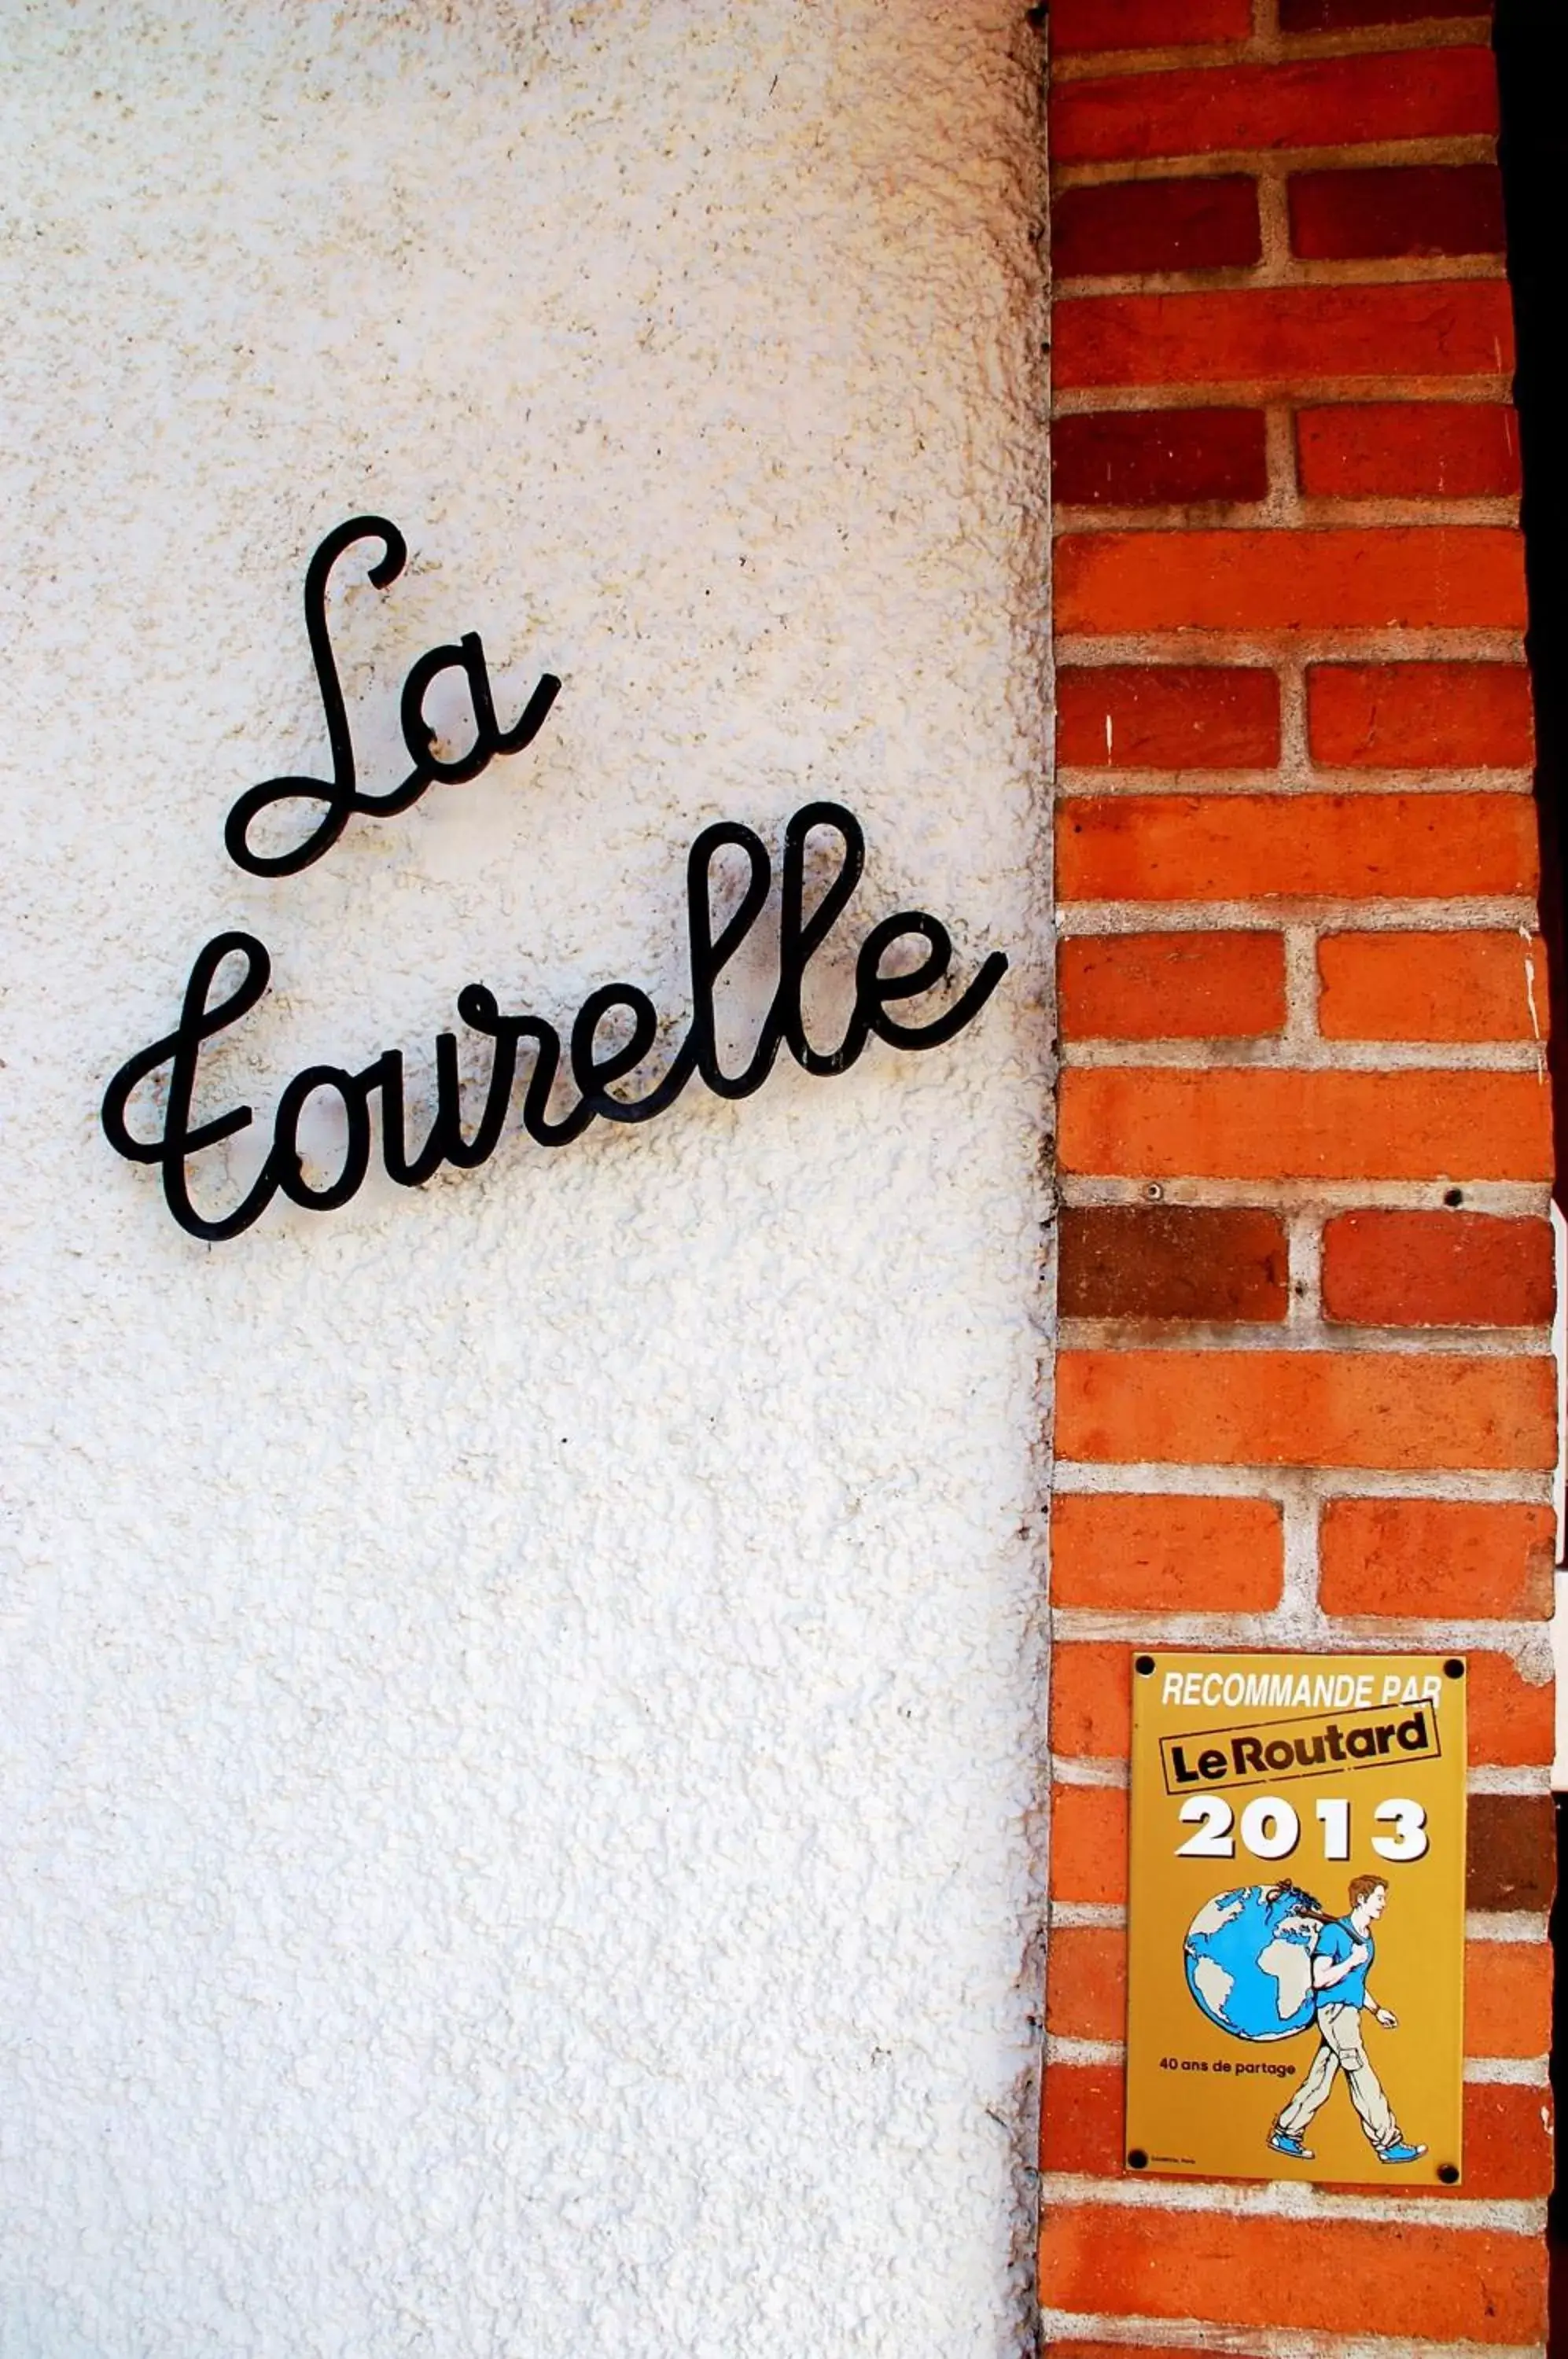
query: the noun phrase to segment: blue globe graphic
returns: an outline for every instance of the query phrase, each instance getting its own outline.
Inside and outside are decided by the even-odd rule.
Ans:
[[[1312,1962],[1323,1920],[1316,1903],[1291,1885],[1236,1888],[1215,1896],[1197,1912],[1184,1940],[1184,1965],[1190,1995],[1210,2021],[1236,2038],[1254,2042],[1284,2039],[1310,2027],[1315,2017],[1316,1998],[1312,1981]]]

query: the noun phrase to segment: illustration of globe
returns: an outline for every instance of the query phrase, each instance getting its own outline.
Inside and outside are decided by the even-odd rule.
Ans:
[[[1292,1886],[1240,1887],[1214,1896],[1196,1914],[1183,1942],[1188,1989],[1205,2017],[1224,2030],[1249,2042],[1286,2038],[1307,2028],[1314,2020],[1316,1999],[1312,1980],[1312,1962],[1322,1923],[1313,1902]]]

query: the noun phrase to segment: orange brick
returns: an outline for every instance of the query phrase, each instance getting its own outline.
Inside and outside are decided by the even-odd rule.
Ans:
[[[1051,1751],[1065,1757],[1127,1758],[1130,1746],[1130,1647],[1117,1644],[1062,1642],[1054,1647],[1051,1657],[1050,1721]]]
[[[1467,2085],[1464,2093],[1464,2183],[1454,2193],[1486,2200],[1528,2199],[1548,2193],[1552,2180],[1549,2091],[1485,2082]],[[1051,2063],[1043,2076],[1040,2129],[1040,2165],[1045,2171],[1118,2176],[1124,2167],[1125,2073],[1120,2064],[1074,2065]]]
[[[1059,1020],[1065,1038],[1233,1038],[1278,1033],[1285,1021],[1283,940],[1277,932],[1184,932],[1073,938],[1062,940],[1059,954]]]
[[[1328,2334],[1524,2344],[1541,2342],[1545,2329],[1545,2251],[1539,2237],[1506,2232],[1352,2220],[1290,2221],[1250,2214],[1134,2205],[1060,2203],[1045,2209],[1040,2252],[1040,2297],[1048,2307],[1095,2314],[1112,2299],[1116,2309],[1137,2317],[1212,2321],[1232,2328],[1300,2328]]]
[[[1305,62],[1117,75],[1057,83],[1051,106],[1051,148],[1055,164],[1448,136],[1496,130],[1496,80],[1490,54],[1479,46],[1367,54]]]
[[[1320,1599],[1330,1614],[1465,1619],[1545,1618],[1552,1613],[1554,1521],[1550,1506],[1530,1504],[1340,1498],[1326,1505],[1321,1529]]]
[[[1042,2077],[1040,2160],[1043,2172],[1118,2175],[1124,2165],[1125,2074],[1121,2065],[1066,2065],[1050,2061]]]
[[[1053,1788],[1051,1812],[1051,1892],[1056,1900],[1104,1904],[1125,1903],[1127,1886],[1127,1811],[1125,1788],[1058,1786]]]
[[[1415,286],[1291,287],[1167,295],[1088,295],[1062,298],[1053,307],[1053,375],[1061,387],[1245,385],[1253,395],[1307,387],[1326,378],[1502,376],[1512,366],[1512,323],[1507,288],[1497,281],[1465,281]]]
[[[1454,498],[1516,494],[1520,483],[1518,426],[1512,408],[1494,403],[1402,402],[1379,404],[1343,404],[1300,410],[1295,422],[1301,489],[1310,496]]]
[[[1552,1173],[1548,1095],[1531,1075],[1483,1072],[1351,1072],[1225,1069],[1189,1071],[1101,1069],[1067,1071],[1060,1095],[1060,1159],[1062,1170],[1139,1178],[1544,1180]]]
[[[1154,48],[1246,40],[1251,33],[1251,0],[1054,0],[1049,23],[1052,53]]]
[[[1480,2057],[1538,2056],[1549,2051],[1552,2029],[1552,1953],[1547,1943],[1474,1941],[1465,1946],[1465,2043],[1466,2054]],[[1067,2035],[1063,2036],[1116,2037],[1111,2033]],[[1125,1935],[1092,1937],[1124,1941]]]
[[[1427,767],[1452,766],[1529,766],[1534,756],[1530,677],[1524,666],[1486,663],[1399,663],[1373,665],[1332,664],[1310,666],[1307,675],[1309,734],[1313,761],[1331,766]]]
[[[1468,1657],[1468,1751],[1472,1764],[1505,1767],[1549,1767],[1554,1754],[1554,1690],[1550,1680],[1535,1683],[1526,1680],[1508,1656],[1472,1652]]]
[[[1328,1319],[1377,1326],[1549,1326],[1555,1300],[1552,1231],[1546,1219],[1515,1219],[1452,1212],[1415,1212],[1369,1211],[1336,1216],[1324,1228],[1323,1302]]]
[[[1408,1469],[1548,1470],[1555,1456],[1555,1383],[1550,1358],[1417,1357],[1382,1354],[1213,1351],[1062,1352],[1059,1360],[1055,1445],[1062,1462],[1275,1464]]]
[[[1538,938],[1525,942],[1517,932],[1332,934],[1320,937],[1317,954],[1321,985],[1318,1027],[1324,1038],[1371,1040],[1495,1040],[1542,1038],[1546,1028],[1548,981],[1544,947]]]
[[[1062,900],[1148,901],[1222,900],[1274,897],[1379,898],[1533,894],[1539,873],[1534,804],[1524,794],[1433,794],[1113,796],[1072,798],[1059,808],[1056,836],[1058,895]]]
[[[1055,563],[1056,626],[1062,634],[1103,635],[1196,629],[1260,632],[1362,627],[1523,627],[1525,614],[1521,537],[1500,527],[1419,527],[1385,528],[1138,530],[1066,535],[1057,543]]]
[[[1057,677],[1057,756],[1062,766],[1099,768],[1230,769],[1274,766],[1279,757],[1279,692],[1276,674],[1263,668],[1168,666],[1064,667]]]
[[[1464,2183],[1454,2193],[1485,2200],[1524,2200],[1545,2197],[1552,2188],[1552,2095],[1550,2089],[1474,2082],[1464,2089]]]
[[[1120,2039],[1125,2036],[1127,2006],[1127,1935],[1121,1928],[1052,1927],[1048,1939],[1046,2018],[1048,2030],[1055,2037],[1091,2039]]]
[[[1279,1603],[1282,1588],[1282,1533],[1280,1509],[1273,1501],[1231,1497],[1063,1494],[1052,1505],[1052,1603],[1106,1611],[1215,1612],[1264,1612]]]

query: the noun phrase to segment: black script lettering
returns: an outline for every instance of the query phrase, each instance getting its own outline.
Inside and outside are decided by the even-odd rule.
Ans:
[[[234,863],[253,875],[270,877],[296,874],[318,860],[337,842],[353,813],[390,817],[411,807],[433,783],[460,783],[478,776],[496,756],[522,750],[537,736],[561,685],[553,675],[542,675],[519,720],[509,732],[498,726],[481,642],[475,634],[426,653],[409,669],[400,701],[401,727],[413,768],[398,785],[377,794],[358,789],[352,737],[326,621],[326,586],[339,558],[359,540],[379,540],[384,553],[368,570],[369,581],[385,589],[402,573],[408,544],[389,520],[368,514],[347,520],[327,534],[309,561],[303,593],[307,635],[328,734],[332,777],[294,775],[264,780],[237,797],[225,823],[224,844]],[[464,755],[444,761],[433,752],[434,734],[424,716],[424,698],[433,679],[448,668],[463,671],[474,715],[474,741]],[[279,853],[258,852],[250,844],[250,827],[262,813],[283,802],[319,803],[321,815],[297,843]]]
[[[916,996],[942,981],[953,959],[951,938],[942,921],[920,911],[901,912],[880,922],[866,939],[856,962],[856,1018],[893,1048],[920,1049],[940,1046],[966,1026],[995,990],[1008,963],[1002,953],[992,953],[953,1005],[923,1026],[906,1026],[887,1015],[886,1003]],[[890,975],[880,973],[882,957],[903,936],[921,937],[929,946],[927,957],[912,970]]]
[[[1232,1751],[1235,1772],[1238,1777],[1250,1770],[1262,1774],[1265,1769],[1261,1740],[1250,1737],[1237,1737],[1233,1740]]]
[[[1429,1750],[1429,1735],[1426,1722],[1421,1715],[1418,1714],[1398,1725],[1396,1733],[1398,1742],[1401,1749],[1420,1752]]]
[[[216,1221],[199,1213],[190,1199],[185,1169],[189,1158],[247,1128],[255,1117],[247,1104],[203,1124],[192,1125],[191,1114],[201,1045],[246,1015],[264,996],[270,978],[270,958],[263,943],[249,934],[226,931],[204,945],[192,965],[177,1028],[126,1061],[110,1081],[102,1106],[102,1123],[112,1147],[131,1161],[161,1164],[166,1201],[176,1222],[191,1234],[213,1243],[240,1234],[260,1216],[278,1188],[270,1157],[242,1203]],[[170,1068],[162,1131],[156,1140],[137,1140],[127,1126],[128,1103],[135,1090],[166,1064]],[[225,1000],[208,1006],[212,984],[225,962],[235,955],[245,961],[245,973]]]
[[[1183,1745],[1172,1744],[1171,1750],[1171,1760],[1176,1782],[1180,1785],[1199,1782],[1201,1772],[1195,1767],[1191,1769],[1187,1767]]]
[[[363,1080],[340,1068],[324,1064],[306,1068],[290,1081],[281,1096],[276,1114],[271,1162],[280,1191],[303,1209],[325,1212],[345,1205],[357,1192],[368,1169],[371,1138],[366,1093]],[[312,1187],[305,1175],[298,1147],[299,1123],[310,1098],[324,1090],[337,1093],[343,1109],[348,1139],[338,1176],[321,1188]]]
[[[234,1209],[215,1217],[196,1210],[186,1178],[190,1159],[251,1125],[249,1105],[197,1124],[191,1114],[201,1046],[256,1007],[269,985],[270,957],[256,937],[234,931],[213,937],[194,960],[176,1028],[131,1058],[108,1083],[101,1113],[108,1143],[129,1160],[160,1165],[170,1213],[190,1234],[212,1242],[243,1234],[279,1192],[301,1209],[325,1212],[347,1203],[365,1181],[373,1147],[370,1099],[378,1099],[382,1162],[396,1185],[421,1187],[445,1165],[474,1169],[493,1156],[506,1128],[522,1047],[534,1049],[520,1118],[525,1132],[540,1147],[565,1146],[595,1120],[641,1123],[671,1104],[695,1074],[719,1097],[747,1096],[767,1076],[784,1045],[806,1071],[825,1076],[849,1070],[874,1034],[907,1051],[940,1046],[979,1012],[1008,964],[1003,952],[992,952],[952,1006],[920,1027],[887,1016],[886,1004],[930,989],[948,974],[953,950],[945,927],[923,912],[905,912],[872,929],[857,958],[855,1006],[840,1049],[820,1052],[805,1038],[800,1005],[804,974],[853,894],[864,864],[864,840],[856,820],[845,809],[824,801],[798,810],[786,828],[777,989],[745,1070],[727,1073],[717,1057],[713,987],[755,926],[768,896],[772,866],[759,837],[729,821],[702,831],[687,861],[687,902],[692,1005],[689,1031],[661,1076],[635,1098],[613,1093],[648,1057],[659,1034],[659,1013],[648,994],[627,983],[604,984],[587,996],[571,1027],[568,1061],[578,1098],[556,1115],[549,1110],[562,1066],[561,1033],[542,1016],[504,1014],[488,986],[470,983],[457,995],[460,1019],[490,1047],[490,1071],[472,1136],[464,1126],[458,1035],[443,1030],[434,1039],[436,1107],[421,1142],[409,1144],[403,1050],[389,1048],[356,1074],[332,1064],[310,1065],[288,1082],[278,1103],[270,1148],[258,1176]],[[330,1093],[341,1103],[345,1136],[336,1173],[318,1184],[306,1176],[298,1135],[309,1102]],[[809,917],[803,910],[806,837],[822,827],[837,832],[844,855]],[[746,877],[737,903],[715,930],[712,907],[712,862],[725,848],[744,854]],[[147,1138],[132,1133],[127,1111],[134,1092],[169,1067],[161,1134]],[[897,940],[914,934],[927,944],[927,956],[910,972],[884,976],[880,961]],[[221,968],[237,957],[245,970],[225,998],[211,999]],[[619,1014],[630,1026],[616,1046],[602,1042],[605,1020]],[[1224,1773],[1223,1754],[1202,1754],[1197,1773],[1209,1778]]]

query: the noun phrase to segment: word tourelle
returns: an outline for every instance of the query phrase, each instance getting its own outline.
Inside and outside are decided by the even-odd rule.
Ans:
[[[489,1075],[473,1129],[464,1126],[457,1035],[444,1030],[435,1038],[436,1107],[418,1146],[409,1146],[402,1050],[389,1048],[359,1071],[321,1063],[297,1072],[277,1103],[270,1151],[241,1201],[218,1214],[201,1211],[191,1196],[190,1163],[253,1124],[248,1104],[197,1121],[192,1111],[202,1047],[256,1008],[268,987],[272,963],[262,941],[240,930],[216,934],[195,957],[176,1027],[126,1060],[107,1086],[101,1115],[109,1144],[130,1161],[160,1165],[165,1200],[173,1217],[193,1237],[218,1242],[247,1231],[278,1194],[302,1209],[325,1212],[348,1203],[366,1179],[372,1150],[371,1101],[377,1102],[382,1164],[394,1183],[419,1188],[444,1166],[473,1169],[489,1159],[504,1135],[524,1049],[533,1052],[520,1111],[523,1128],[540,1147],[564,1147],[594,1121],[645,1123],[670,1107],[694,1075],[720,1098],[742,1099],[761,1087],[783,1048],[811,1075],[847,1072],[874,1037],[898,1049],[930,1050],[951,1039],[976,1017],[1007,969],[1007,955],[994,951],[952,1003],[919,1024],[900,1020],[891,1009],[943,984],[952,964],[952,940],[941,920],[922,911],[901,911],[873,926],[856,954],[854,1004],[838,1046],[821,1049],[808,1038],[801,1007],[805,974],[854,894],[865,864],[864,833],[844,807],[820,800],[800,809],[787,823],[781,866],[778,985],[747,1060],[738,1071],[725,1071],[716,1039],[714,989],[759,918],[771,890],[771,860],[759,837],[742,824],[722,821],[702,830],[691,847],[686,882],[691,1021],[663,1071],[629,1095],[620,1094],[654,1049],[660,1020],[651,997],[632,984],[610,983],[589,995],[570,1026],[565,1060],[576,1099],[551,1112],[562,1067],[562,1037],[542,1016],[504,1013],[490,988],[472,983],[457,995],[462,1022],[489,1044]],[[326,1093],[340,1103],[345,1137],[336,1172],[318,1181],[306,1175],[298,1134],[308,1103]],[[746,879],[737,903],[714,929],[712,864],[727,848],[743,855]],[[837,865],[806,910],[807,838],[822,830],[837,836]],[[131,1098],[167,1068],[160,1128],[145,1137],[131,1129]],[[887,960],[910,942],[920,946],[915,963],[888,970]],[[239,972],[214,1001],[213,986],[234,961]],[[606,1043],[606,1021],[618,1014],[617,1041]]]

